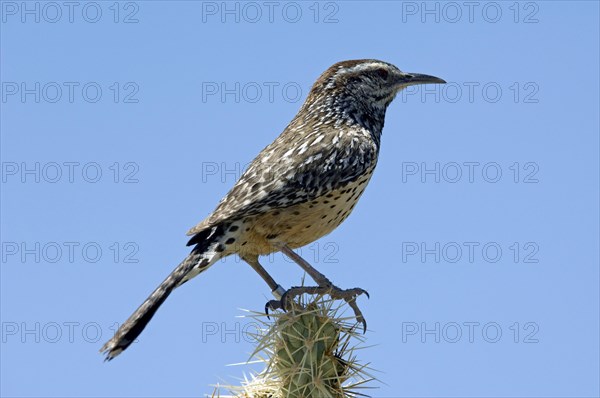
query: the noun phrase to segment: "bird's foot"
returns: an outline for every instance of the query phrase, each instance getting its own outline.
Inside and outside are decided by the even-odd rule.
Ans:
[[[280,309],[284,311],[291,310],[294,304],[294,298],[303,294],[322,295],[328,295],[334,299],[342,299],[347,302],[349,306],[353,309],[357,321],[363,325],[363,332],[366,333],[367,327],[366,321],[356,302],[356,298],[360,295],[365,294],[368,298],[370,297],[367,291],[360,288],[342,289],[332,285],[330,286],[306,286],[292,287],[283,293],[280,300],[271,300],[265,304],[265,314],[269,315],[269,309],[274,310]]]

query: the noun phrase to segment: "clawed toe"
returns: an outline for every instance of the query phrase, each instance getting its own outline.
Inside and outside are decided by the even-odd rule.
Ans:
[[[280,309],[286,312],[290,310],[294,298],[300,295],[305,293],[314,294],[319,294],[316,290],[321,288],[315,287],[292,287],[286,291],[282,294],[280,299],[278,301],[277,299],[268,301],[265,305],[265,313],[270,320],[269,313],[269,309],[274,311]]]
[[[354,299],[359,296],[363,294],[370,298],[369,293],[365,290],[361,288],[344,289],[340,289],[336,287],[332,287],[330,295],[334,298],[339,299],[349,300]]]
[[[285,312],[285,309],[283,305],[281,298],[280,300],[272,300],[268,301],[265,305],[265,313],[268,319],[270,319],[269,313],[269,309],[270,310],[274,311],[278,309],[283,309]]]
[[[266,303],[265,308],[265,313],[270,320],[269,309],[273,311],[279,309],[286,311],[291,309],[294,297],[304,294],[316,294],[323,295],[328,294],[334,299],[342,299],[347,302],[349,306],[353,309],[357,321],[363,325],[363,333],[366,333],[367,327],[366,321],[356,302],[356,298],[363,294],[370,298],[370,296],[366,290],[359,288],[345,289],[341,289],[335,286],[318,286],[314,287],[308,286],[302,286],[300,287],[293,287],[284,292],[280,300],[271,300]]]
[[[356,288],[343,290],[336,287],[334,287],[329,294],[335,299],[344,299],[353,310],[357,321],[363,325],[363,333],[366,333],[367,328],[367,324],[365,319],[361,311],[356,303],[356,299],[358,296],[363,294],[370,298],[370,296],[367,291],[361,288]]]

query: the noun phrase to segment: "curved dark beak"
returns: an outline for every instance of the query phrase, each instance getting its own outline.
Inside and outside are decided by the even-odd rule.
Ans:
[[[415,85],[424,84],[444,84],[447,82],[440,78],[433,76],[424,74],[416,73],[405,73],[400,80],[399,84],[403,86]]]

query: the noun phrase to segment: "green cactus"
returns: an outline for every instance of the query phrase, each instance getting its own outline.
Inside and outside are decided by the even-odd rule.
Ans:
[[[264,314],[254,313],[250,316],[264,325],[264,329],[256,335],[257,348],[252,356],[266,363],[265,370],[245,381],[241,387],[228,387],[234,396],[244,398],[344,398],[365,395],[357,391],[374,378],[369,375],[367,365],[360,365],[356,358],[356,350],[365,337],[358,331],[354,317],[342,317],[348,306],[344,301],[336,301],[319,296],[304,295],[295,299],[289,312],[277,312],[271,315],[272,320],[267,320]]]

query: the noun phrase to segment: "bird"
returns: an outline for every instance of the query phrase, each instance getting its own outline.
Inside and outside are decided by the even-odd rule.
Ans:
[[[403,72],[392,64],[374,59],[358,59],[335,63],[319,76],[296,115],[279,136],[259,153],[209,216],[188,231],[191,252],[163,281],[100,349],[106,360],[111,360],[125,350],[137,338],[172,291],[207,269],[219,260],[230,255],[237,255],[252,267],[268,285],[275,298],[267,303],[267,309],[287,308],[290,297],[303,293],[329,293],[331,297],[344,299],[353,307],[357,319],[367,325],[355,301],[356,297],[367,292],[360,288],[341,290],[294,251],[332,232],[350,215],[368,183],[377,164],[387,107],[401,90],[412,85],[446,83],[442,78],[424,74]],[[318,286],[293,287],[287,290],[277,283],[259,262],[259,256],[281,252],[302,267]]]

